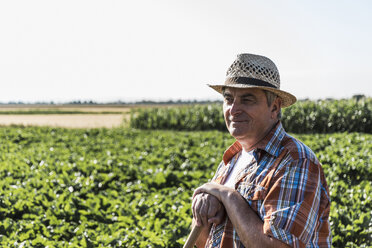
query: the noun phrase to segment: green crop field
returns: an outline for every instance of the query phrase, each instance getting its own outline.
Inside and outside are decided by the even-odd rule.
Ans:
[[[2,179],[0,183],[0,247],[181,247],[190,230],[191,218],[191,197],[193,189],[211,178],[224,150],[233,140],[227,132],[213,131],[151,131],[119,128],[109,129],[71,129],[40,127],[0,127],[0,174]],[[334,247],[370,247],[372,231],[371,216],[372,135],[359,133],[322,134],[295,135],[313,149],[322,163],[328,180],[332,198],[331,221]]]
[[[319,133],[350,132],[355,132],[372,133],[372,97],[365,97],[361,99],[326,100],[312,101],[301,101],[287,108],[283,109],[282,123],[288,132],[299,133]],[[178,106],[169,106],[165,108],[147,108],[133,109],[131,114],[130,123],[133,128],[148,129],[187,130],[191,131],[200,130],[226,130],[225,124],[222,111],[222,104],[198,104],[200,105]]]

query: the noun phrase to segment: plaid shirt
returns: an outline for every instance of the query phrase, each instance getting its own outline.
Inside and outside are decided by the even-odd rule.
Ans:
[[[235,179],[235,188],[245,199],[250,206],[258,215],[263,222],[263,232],[267,235],[280,240],[294,247],[331,247],[331,234],[329,221],[330,203],[329,191],[321,165],[314,154],[308,147],[285,132],[279,121],[268,135],[255,146],[253,161],[240,171]],[[222,224],[212,226],[206,245],[209,248],[219,247],[223,248],[244,247],[239,238],[228,217]],[[212,181],[223,184],[241,153],[242,148],[239,142],[235,142],[231,147],[226,150],[223,156],[223,160],[220,164]]]

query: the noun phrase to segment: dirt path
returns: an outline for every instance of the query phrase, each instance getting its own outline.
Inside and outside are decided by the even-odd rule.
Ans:
[[[67,114],[59,115],[51,114],[49,115],[0,115],[0,125],[12,125],[12,124],[28,126],[51,126],[56,127],[79,128],[95,128],[106,127],[108,128],[117,127],[124,123],[123,122],[124,114],[81,114],[65,115]]]

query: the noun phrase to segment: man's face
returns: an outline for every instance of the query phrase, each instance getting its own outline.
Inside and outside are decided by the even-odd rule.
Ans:
[[[271,128],[276,121],[275,115],[272,111],[274,103],[270,108],[267,104],[266,96],[263,90],[248,88],[243,89],[239,88],[226,88],[223,93],[224,97],[224,101],[223,108],[225,121],[230,134],[238,140],[243,141],[250,142],[254,141],[257,142],[265,135],[269,128]]]

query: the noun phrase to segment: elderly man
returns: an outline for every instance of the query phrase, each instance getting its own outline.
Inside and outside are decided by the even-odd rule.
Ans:
[[[330,200],[328,188],[322,168],[314,153],[305,145],[286,133],[280,121],[281,108],[292,105],[297,100],[294,96],[280,89],[279,73],[274,63],[266,57],[249,54],[240,54],[228,70],[224,85],[208,85],[224,96],[223,110],[226,126],[236,142],[226,150],[212,182],[205,184],[195,190],[192,203],[193,215],[193,225],[202,226],[202,231],[196,243],[197,247],[331,247],[332,242],[329,222]]]

